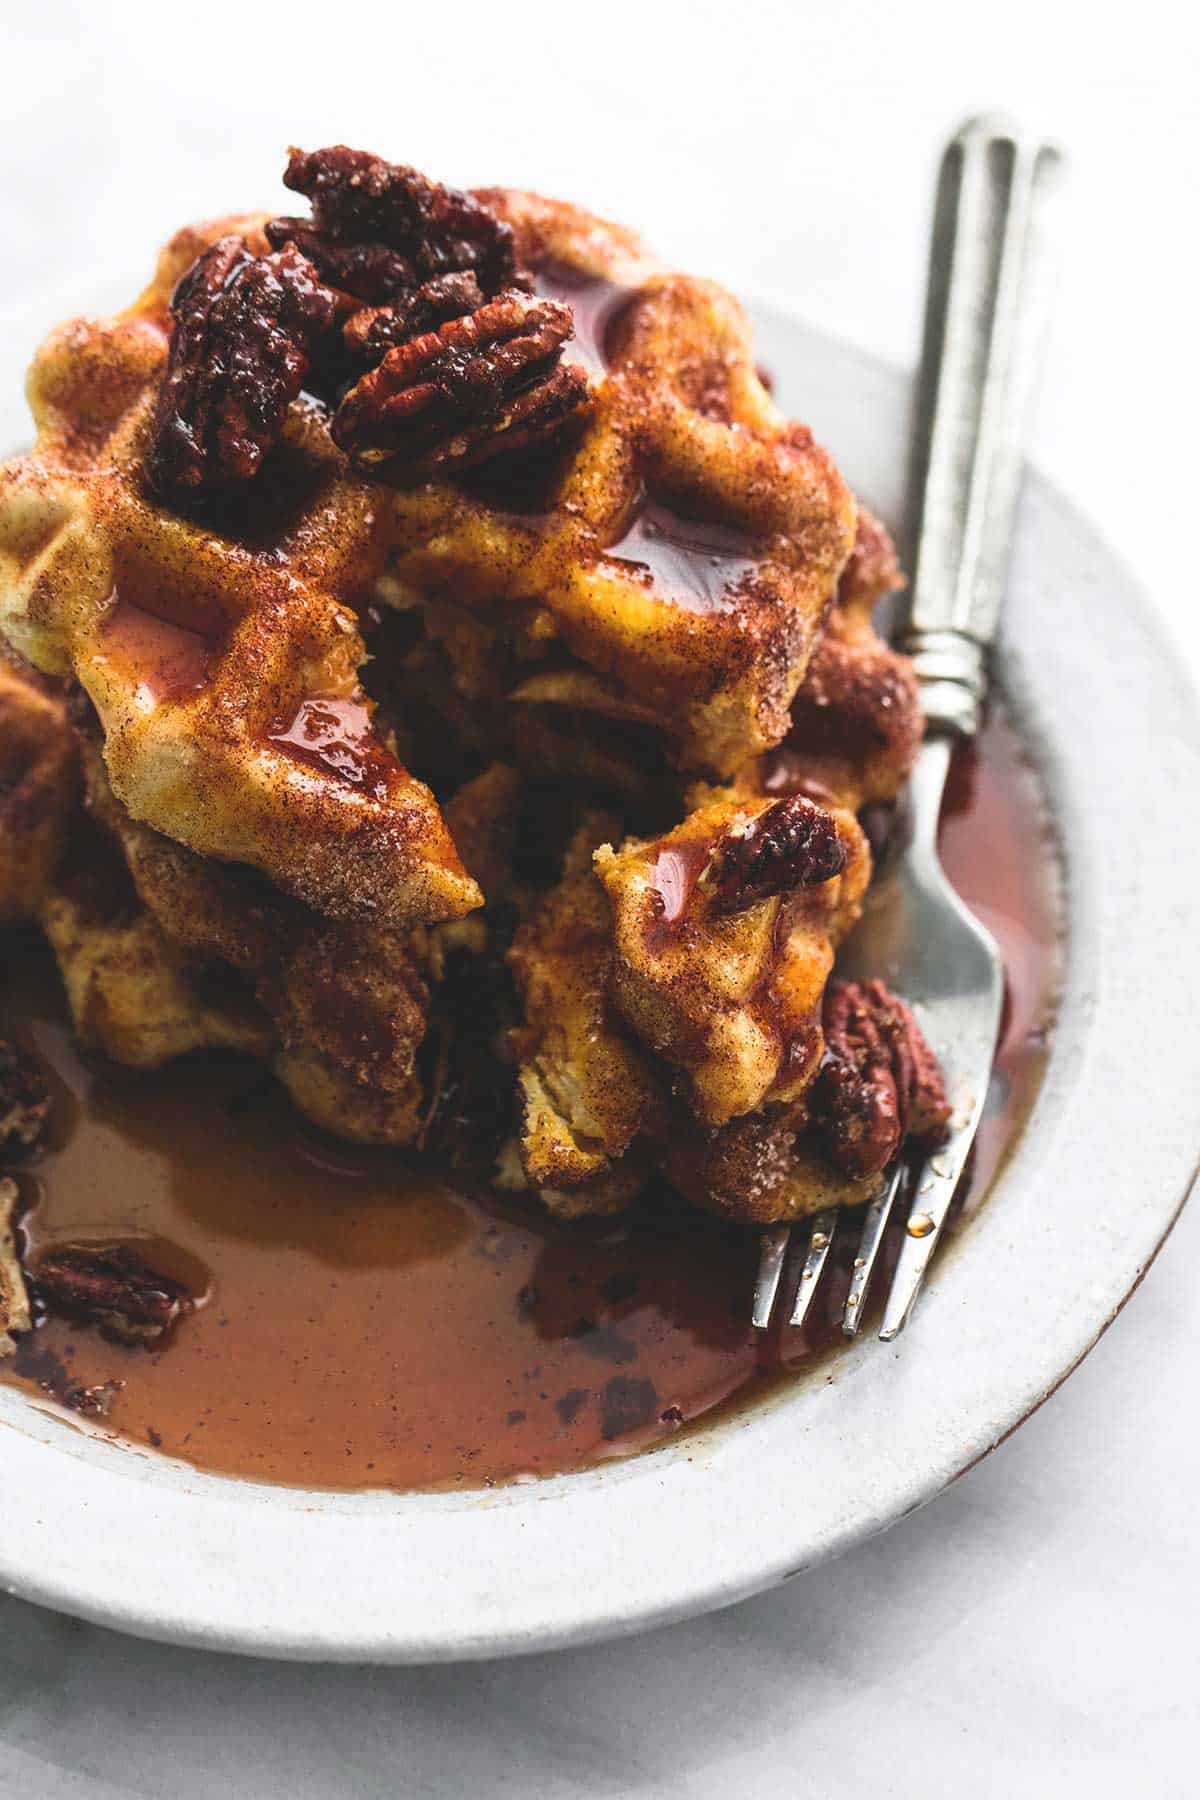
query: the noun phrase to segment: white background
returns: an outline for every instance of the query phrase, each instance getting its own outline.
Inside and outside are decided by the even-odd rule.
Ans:
[[[128,270],[140,279],[154,245],[185,218],[279,202],[283,146],[345,140],[421,165],[447,180],[538,186],[635,224],[671,260],[786,301],[813,324],[907,363],[918,338],[931,186],[940,142],[970,110],[999,105],[1060,141],[1070,156],[1058,308],[1031,451],[1141,577],[1187,659],[1200,671],[1196,592],[1196,310],[1200,41],[1192,7],[1009,3],[661,4],[600,0],[573,10],[468,0],[424,6],[97,6],[10,8],[0,62],[1,374],[10,384],[25,346],[4,322],[44,291],[47,321]],[[1191,1210],[1133,1303],[1083,1368],[1023,1430],[933,1506],[853,1556],[729,1613],[612,1647],[455,1671],[301,1671],[141,1646],[10,1602],[0,1604],[0,1795],[535,1795],[941,1796],[1195,1795],[1200,1734],[1193,1634],[1200,1584],[1195,1384],[1200,1368],[1200,1211]],[[1152,1055],[1153,1021],[1131,1021],[1130,1056]]]

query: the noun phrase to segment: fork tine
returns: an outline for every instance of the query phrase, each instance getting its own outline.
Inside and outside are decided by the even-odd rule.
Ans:
[[[886,1176],[880,1192],[868,1208],[864,1220],[843,1317],[843,1332],[848,1337],[855,1337],[861,1324],[862,1314],[875,1265],[882,1247],[893,1207],[901,1187],[904,1173],[904,1164],[898,1159]]]
[[[915,1178],[907,1228],[889,1293],[879,1339],[890,1343],[906,1326],[938,1243],[957,1185],[972,1146],[982,1108],[975,1106],[968,1123],[926,1162]]]
[[[786,1260],[791,1230],[791,1226],[784,1223],[762,1232],[759,1264],[752,1309],[752,1326],[761,1331],[769,1326]]]
[[[832,1208],[812,1215],[809,1245],[789,1323],[793,1328],[803,1325],[830,1251],[837,1227],[838,1209]]]

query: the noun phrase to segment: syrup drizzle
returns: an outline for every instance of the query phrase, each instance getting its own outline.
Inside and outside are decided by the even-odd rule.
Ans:
[[[619,541],[607,547],[604,559],[619,564],[624,572],[689,610],[706,612],[730,603],[737,587],[756,566],[752,546],[746,535],[721,523],[685,516],[659,495],[642,498]],[[636,290],[551,259],[534,272],[536,294],[568,304],[574,312],[575,334],[564,349],[564,357],[581,365],[592,378],[603,378],[611,368],[625,310]]]
[[[683,1207],[663,1192],[621,1217],[569,1223],[401,1156],[332,1142],[309,1129],[260,1067],[230,1056],[192,1057],[152,1072],[85,1061],[73,1043],[51,958],[27,936],[0,937],[0,1033],[30,1047],[51,1081],[55,1102],[48,1144],[20,1167],[25,1252],[78,1238],[133,1239],[158,1266],[205,1285],[209,1300],[161,1351],[122,1347],[58,1318],[26,1335],[0,1377],[40,1398],[78,1388],[105,1392],[105,1429],[227,1475],[336,1488],[480,1486],[524,1475],[560,1472],[660,1441],[719,1406],[752,1400],[834,1350],[854,1252],[850,1234],[836,1239],[832,1273],[803,1330],[758,1337],[746,1322],[758,1235]],[[964,1215],[977,1207],[1038,1086],[1057,968],[1053,867],[1034,786],[1012,731],[994,716],[978,760],[959,755],[942,823],[942,848],[949,873],[999,937],[1009,970],[1010,999]],[[876,1305],[888,1282],[885,1268],[873,1287]]]
[[[705,613],[732,604],[738,587],[756,567],[749,540],[740,532],[720,523],[683,516],[657,497],[643,500],[622,537],[604,552],[605,561],[618,563],[624,572],[689,610]]]
[[[604,277],[591,275],[568,264],[549,259],[535,271],[534,288],[537,296],[561,302],[573,308],[575,334],[563,349],[564,360],[580,365],[592,378],[602,378],[611,366],[613,345],[620,322],[620,316],[633,291]]]
[[[390,777],[395,771],[394,763],[375,730],[367,701],[360,695],[342,698],[304,697],[292,717],[269,734],[268,741],[298,761],[381,798],[386,794]]]

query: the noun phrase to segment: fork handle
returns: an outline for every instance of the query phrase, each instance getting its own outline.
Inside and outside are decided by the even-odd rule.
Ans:
[[[1046,299],[1045,207],[1060,155],[1047,144],[1020,137],[992,116],[969,121],[949,143],[942,162],[935,206],[912,475],[920,509],[912,602],[903,646],[913,658],[930,731],[975,735],[986,690],[986,653],[996,629],[1004,589],[1021,469],[1021,435],[1036,370]]]

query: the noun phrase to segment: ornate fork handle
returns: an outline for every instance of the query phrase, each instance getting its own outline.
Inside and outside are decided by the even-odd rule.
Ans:
[[[974,735],[986,687],[986,653],[995,632],[1006,579],[1020,477],[1022,430],[1032,394],[1048,297],[1046,207],[1061,157],[1052,146],[1020,138],[993,117],[970,120],[949,144],[943,159],[936,197],[912,474],[919,509],[912,605],[903,646],[913,657],[930,731]]]

